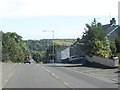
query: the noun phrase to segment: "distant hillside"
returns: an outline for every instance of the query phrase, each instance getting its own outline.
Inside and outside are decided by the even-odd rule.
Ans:
[[[55,39],[55,43],[61,45],[68,45],[66,46],[71,45],[76,41],[76,40],[77,39]]]
[[[26,47],[26,49],[27,49],[31,51],[46,51],[48,47],[49,47],[53,45],[52,40],[53,39],[43,39],[41,40],[25,40],[24,43]],[[68,46],[73,44],[76,40],[77,39],[56,39],[55,38],[54,43],[60,45],[64,45]]]

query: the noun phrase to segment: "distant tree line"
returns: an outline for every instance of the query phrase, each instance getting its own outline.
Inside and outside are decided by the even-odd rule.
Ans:
[[[28,52],[31,53],[32,56],[35,61],[39,63],[40,62],[48,63],[50,59],[53,59],[53,57],[56,62],[55,58],[56,57],[52,55],[53,53],[53,40],[51,39],[42,39],[40,40],[24,40],[25,47]],[[70,42],[71,43],[75,41],[75,39],[55,39],[54,42],[54,53],[56,53],[56,50],[60,48],[62,47],[60,46],[67,44],[67,46]]]
[[[52,39],[48,39],[34,40],[22,40],[22,37],[16,33],[14,32],[7,32],[5,33],[1,31],[0,34],[0,48],[1,54],[0,58],[2,58],[2,62],[16,62],[14,63],[24,62],[24,60],[26,56],[27,55],[32,56],[32,57],[35,61],[39,63],[39,62],[43,61],[41,62],[47,62],[45,63],[49,62],[49,58],[50,60],[51,58],[50,54],[51,55],[53,51],[53,43]],[[54,48],[55,46],[54,52],[56,52],[56,49],[60,48],[61,45],[55,43],[55,44]],[[64,42],[62,41],[66,42],[62,39],[63,40],[59,39],[58,40],[58,41],[60,44]],[[72,41],[74,40],[64,39],[67,40],[67,44],[68,43]],[[54,57],[55,59],[55,56]]]
[[[30,53],[32,57],[37,63],[42,62],[46,62],[45,58],[46,59],[47,59],[46,56],[46,52],[49,47],[52,46],[52,39],[42,39],[40,40],[24,40],[24,42],[27,53]]]
[[[46,51],[48,47],[52,45],[52,39],[43,39],[39,40],[24,40],[25,45],[26,43],[26,48],[31,51]]]
[[[29,53],[31,53],[32,57],[37,63],[41,62],[48,63],[50,59],[54,58],[55,60],[55,56],[52,56],[53,52],[53,43],[52,39],[42,39],[40,40],[26,40],[24,41],[25,45],[26,48]],[[54,43],[54,51],[56,54],[56,50],[61,47],[61,45]]]
[[[0,35],[1,33],[0,41],[1,45],[0,43],[1,47],[0,45],[2,54],[1,57],[2,55],[2,62],[16,62],[14,63],[24,62],[25,56],[27,55],[31,55],[33,59],[37,62],[44,61],[42,62],[46,61],[44,59],[46,55],[46,52],[48,49],[52,44],[52,40],[50,38],[50,40],[48,39],[44,40],[46,39],[40,40],[25,40],[23,41],[21,36],[16,33],[12,32],[6,32],[8,33],[1,32]]]

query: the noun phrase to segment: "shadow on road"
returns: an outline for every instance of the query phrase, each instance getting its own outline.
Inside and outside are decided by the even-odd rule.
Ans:
[[[69,64],[70,65],[66,64],[68,65],[64,64],[62,65],[49,65],[49,67],[81,67],[82,65]]]
[[[87,67],[99,69],[114,69],[118,67],[111,67],[105,66],[94,62],[92,63],[88,62],[84,65],[80,64],[51,64],[47,66],[52,67]],[[119,73],[120,71],[117,71],[119,72],[117,72],[115,73]]]

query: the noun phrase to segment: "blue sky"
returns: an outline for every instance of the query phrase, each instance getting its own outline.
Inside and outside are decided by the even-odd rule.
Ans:
[[[45,39],[52,38],[52,30],[54,30],[54,37],[57,38],[75,38],[81,37],[84,31],[85,25],[86,23],[90,24],[93,20],[95,17],[97,21],[102,23],[103,25],[105,24],[109,24],[109,20],[113,17],[115,17],[118,23],[118,16],[117,18],[118,12],[118,0],[108,0],[104,1],[104,0],[99,1],[95,0],[91,0],[95,3],[89,2],[90,0],[85,0],[83,3],[83,0],[51,0],[51,3],[50,0],[2,0],[0,2],[2,1],[2,3],[0,6],[0,29],[4,32],[15,32],[22,36],[24,40],[25,39]],[[43,30],[45,30],[48,32],[43,32]],[[105,4],[106,2],[107,4],[107,5]],[[47,8],[46,6],[47,3]]]
[[[80,39],[84,31],[85,25],[87,23],[89,24],[94,20],[92,19],[96,18],[97,21],[102,23],[103,25],[105,24],[109,24],[109,17],[107,16],[96,17],[97,16],[41,16],[39,17],[35,17],[29,18],[31,17],[26,18],[28,17],[22,18],[24,17],[20,18],[12,18],[2,19],[2,24],[0,24],[2,31],[6,32],[10,31],[8,32],[15,32],[19,34],[24,38],[22,39],[43,39],[52,38],[52,30],[54,30],[55,36],[53,37],[58,38],[76,38],[80,37]],[[43,30],[45,30],[48,32],[43,32]],[[116,18],[117,20],[117,17]]]

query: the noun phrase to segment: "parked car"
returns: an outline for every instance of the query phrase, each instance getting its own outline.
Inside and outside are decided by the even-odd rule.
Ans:
[[[70,57],[69,63],[76,64],[80,64],[81,63],[82,64],[85,59],[85,56],[79,56],[75,55]]]
[[[69,58],[65,58],[67,59],[63,59],[62,58],[61,63],[69,63]]]

